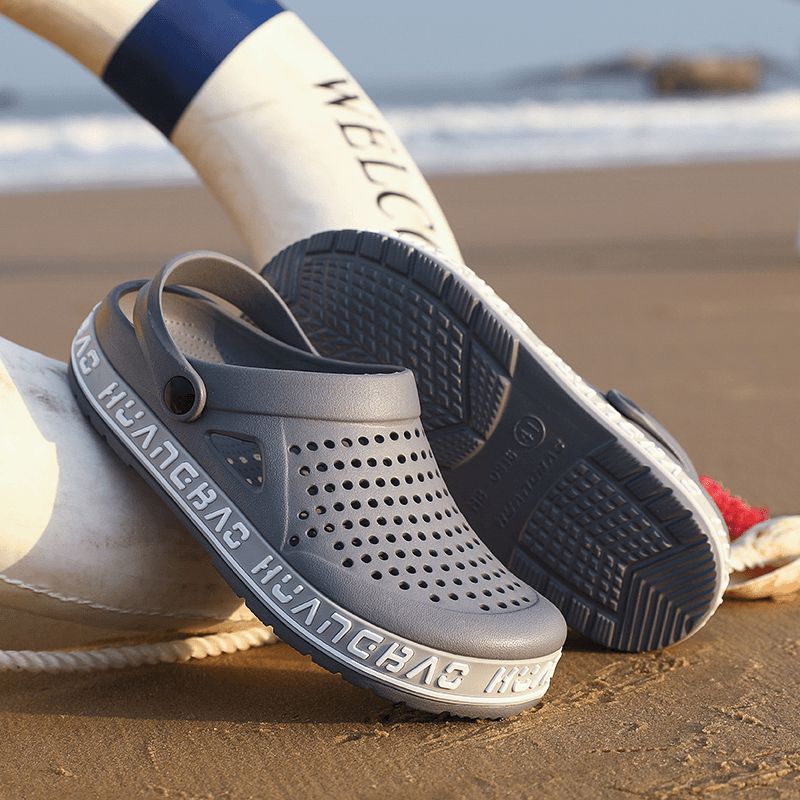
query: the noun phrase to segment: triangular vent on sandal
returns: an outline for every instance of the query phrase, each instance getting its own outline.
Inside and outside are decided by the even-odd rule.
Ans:
[[[229,434],[215,432],[208,434],[209,440],[216,451],[221,455],[232,470],[252,488],[260,488],[263,484],[263,465],[262,452],[260,446],[257,442]]]

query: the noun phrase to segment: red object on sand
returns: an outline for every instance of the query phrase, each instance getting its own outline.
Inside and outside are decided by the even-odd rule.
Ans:
[[[727,525],[731,540],[736,539],[754,525],[769,519],[769,510],[765,507],[757,507],[751,506],[741,498],[729,492],[718,482],[707,476],[701,476],[700,480],[702,485],[717,505]]]

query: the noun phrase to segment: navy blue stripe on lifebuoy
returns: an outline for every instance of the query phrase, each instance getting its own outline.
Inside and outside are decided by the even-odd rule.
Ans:
[[[169,137],[185,109],[209,77],[239,43],[263,23],[285,9],[274,0],[158,0],[122,41],[106,66],[102,79],[127,103]]]

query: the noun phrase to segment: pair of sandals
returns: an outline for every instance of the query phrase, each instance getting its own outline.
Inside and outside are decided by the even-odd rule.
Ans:
[[[681,448],[656,421],[617,391],[604,395],[581,380],[471,270],[401,238],[369,232],[331,231],[301,241],[276,256],[259,275],[228,257],[201,251],[176,258],[151,279],[119,285],[91,313],[73,340],[69,376],[80,406],[103,437],[157,491],[205,546],[219,571],[259,618],[295,648],[354,683],[420,709],[472,717],[503,717],[535,705],[547,690],[569,627],[607,647],[631,652],[666,647],[698,631],[720,603],[728,579],[726,527]]]

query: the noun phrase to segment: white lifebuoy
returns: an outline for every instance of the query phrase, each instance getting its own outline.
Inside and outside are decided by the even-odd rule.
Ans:
[[[458,258],[458,247],[431,190],[385,119],[348,72],[293,13],[267,0],[0,0],[0,12],[53,42],[80,60],[168,136],[220,200],[251,247],[254,266],[263,264],[284,245],[323,229],[349,227],[389,229],[415,236]],[[0,605],[61,619],[117,628],[193,629],[224,619],[252,619],[216,574],[199,549],[131,472],[120,466],[77,411],[65,379],[64,366],[0,339],[0,508]],[[159,265],[142,263],[142,274],[151,273]]]
[[[75,56],[172,141],[216,195],[248,243],[255,265],[261,265],[287,244],[321,230],[354,226],[395,231],[419,237],[451,257],[460,258],[456,241],[431,190],[390,125],[353,77],[296,15],[273,0],[205,0],[201,4],[184,0],[0,0],[0,11]]]

